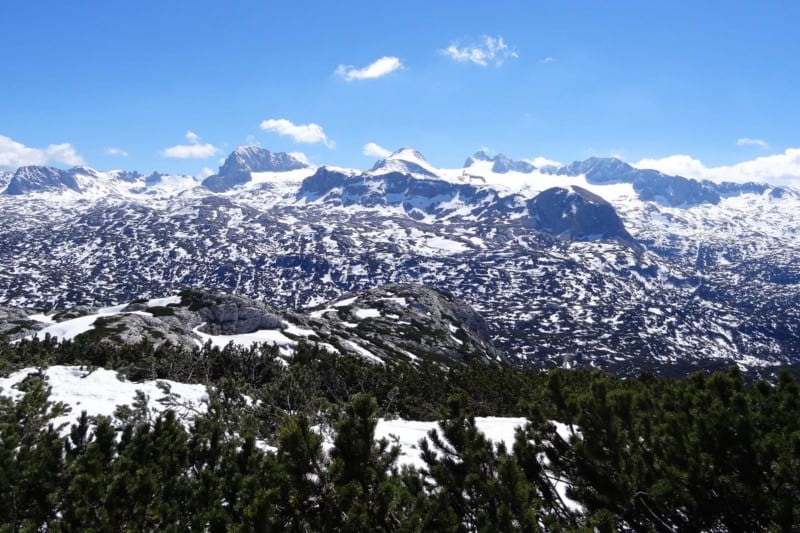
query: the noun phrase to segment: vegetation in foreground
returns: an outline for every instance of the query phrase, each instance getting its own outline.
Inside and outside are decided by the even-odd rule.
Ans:
[[[737,370],[676,380],[645,376],[622,380],[592,371],[528,371],[472,365],[404,364],[370,365],[357,358],[334,356],[303,344],[287,366],[274,347],[204,349],[192,353],[164,347],[25,341],[13,346],[0,342],[0,369],[4,374],[23,367],[74,364],[115,369],[132,379],[165,379],[208,384],[211,391],[209,410],[186,426],[170,411],[155,417],[139,404],[119,410],[117,420],[78,416],[67,437],[51,423],[64,407],[50,402],[45,381],[34,375],[21,384],[26,395],[18,401],[0,399],[0,530],[408,531],[621,530],[654,531],[794,531],[800,523],[800,385],[786,372],[775,385],[762,382],[747,384]],[[397,448],[372,440],[378,415],[443,421],[422,448],[423,471],[397,467]],[[508,446],[495,446],[475,428],[473,415],[526,416],[529,422]],[[569,508],[555,489],[554,478],[570,479],[568,496],[582,505],[580,512]],[[332,449],[324,454],[316,425],[334,428]],[[567,441],[556,432],[552,419],[575,428]]]

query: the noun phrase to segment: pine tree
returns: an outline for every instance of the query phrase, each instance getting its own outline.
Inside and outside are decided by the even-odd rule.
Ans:
[[[336,426],[336,434],[331,452],[330,477],[335,496],[334,501],[335,512],[330,514],[328,528],[345,531],[393,531],[404,519],[409,501],[397,477],[394,465],[399,454],[399,447],[389,448],[388,440],[373,441],[377,420],[377,404],[372,396],[357,393],[346,406],[343,418]]]

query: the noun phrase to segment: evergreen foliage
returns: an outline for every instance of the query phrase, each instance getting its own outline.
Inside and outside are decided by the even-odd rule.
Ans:
[[[54,427],[53,421],[66,407],[50,402],[46,382],[35,373],[19,385],[24,394],[17,402],[0,395],[0,531],[52,530],[75,531],[163,530],[254,531],[795,531],[800,529],[800,386],[789,373],[782,373],[776,383],[748,383],[738,370],[675,380],[645,374],[635,379],[619,379],[592,371],[543,371],[471,365],[444,366],[433,362],[369,364],[357,358],[332,355],[302,343],[288,364],[273,346],[215,348],[208,345],[193,353],[167,346],[119,346],[77,342],[57,344],[49,340],[0,345],[0,367],[4,373],[23,367],[74,364],[117,369],[131,379],[167,379],[209,385],[209,409],[188,422],[179,420],[171,409],[153,416],[142,397],[118,411],[113,419],[77,413],[71,428]],[[390,416],[442,421],[420,445],[422,470],[397,466],[399,449],[374,438],[377,418]],[[500,445],[478,431],[474,416],[525,416],[529,423],[518,430],[515,441]],[[324,451],[321,431],[331,431],[330,450]]]

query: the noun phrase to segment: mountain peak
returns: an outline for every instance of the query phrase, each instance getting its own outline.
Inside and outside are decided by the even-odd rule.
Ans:
[[[394,152],[384,159],[378,161],[369,172],[380,175],[395,172],[407,174],[419,174],[432,177],[436,177],[438,174],[436,170],[425,158],[419,151],[411,147],[404,147]]]
[[[210,176],[202,182],[205,187],[215,192],[221,192],[247,182],[251,180],[250,172],[280,172],[300,169],[309,167],[307,162],[296,156],[285,152],[273,152],[254,145],[237,147],[225,160],[222,166],[220,166],[217,174]]]
[[[558,236],[576,240],[618,239],[627,242],[635,241],[626,230],[622,221],[611,204],[596,194],[577,186],[567,188],[556,187],[545,190],[528,202],[529,211],[534,217],[536,226],[540,229]]]
[[[477,162],[492,162],[493,158],[489,155],[487,151],[483,150],[477,151],[471,156],[466,159],[464,164],[464,168],[467,168],[473,165]]]
[[[624,183],[632,181],[635,170],[632,166],[617,158],[610,158],[592,157],[582,161],[576,161],[559,169],[556,174],[562,175],[575,176],[584,174],[589,183],[598,184]]]
[[[254,145],[237,147],[227,158],[219,170],[218,175],[229,175],[234,172],[249,172],[282,171],[294,170],[307,167],[307,163],[287,152],[273,152]]]
[[[52,167],[42,166],[24,166],[17,169],[3,194],[8,195],[20,195],[32,192],[57,191],[68,189],[75,191],[81,190],[79,185],[70,171],[66,171]]]
[[[414,160],[422,161],[427,163],[427,161],[423,155],[416,149],[412,147],[403,147],[390,154],[387,159]]]
[[[526,161],[519,160],[514,160],[503,154],[498,154],[492,158],[485,150],[480,150],[474,154],[465,161],[464,168],[470,167],[479,162],[493,162],[492,171],[496,173],[518,172],[525,173],[529,173],[536,169],[532,164]]]

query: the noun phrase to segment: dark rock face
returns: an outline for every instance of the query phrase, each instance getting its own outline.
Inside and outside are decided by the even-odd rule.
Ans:
[[[162,178],[167,175],[158,172],[154,172],[145,178],[145,185],[149,186],[153,186],[159,184]]]
[[[524,173],[531,173],[535,168],[533,165],[525,161],[515,161],[502,154],[498,154],[494,159],[494,164],[492,168],[493,171],[499,173],[505,173],[512,171]]]
[[[13,177],[13,173],[9,172],[0,172],[0,193],[2,193],[8,185]]]
[[[122,181],[133,183],[143,177],[139,172],[135,171],[128,171],[124,170],[116,173],[116,178]]]
[[[600,197],[580,187],[572,187],[568,189],[555,187],[544,191],[528,202],[528,209],[533,221],[534,226],[543,231],[574,240],[618,239],[633,242],[633,238],[628,233],[612,205]]]
[[[343,173],[328,169],[327,167],[321,167],[312,175],[304,180],[297,194],[298,198],[302,198],[311,201],[318,199],[324,196],[335,189],[343,187],[349,176]]]
[[[185,291],[182,295],[181,305],[187,307],[191,311],[196,311],[204,325],[201,329],[205,332],[214,335],[232,335],[248,333],[263,329],[280,329],[283,323],[277,311],[262,303],[248,299],[230,295],[191,291]]]
[[[587,182],[594,184],[604,184],[627,183],[632,182],[635,177],[636,169],[621,160],[613,158],[598,158],[594,157],[583,161],[576,161],[554,171],[558,175],[574,176],[582,174],[586,175]]]
[[[487,152],[483,150],[479,150],[481,151],[476,152],[471,156],[467,158],[463,166],[466,168],[474,164],[475,161],[483,161],[488,162],[493,161],[493,157],[489,156]]]
[[[688,179],[680,176],[668,176],[655,171],[644,170],[636,172],[632,184],[640,199],[644,201],[655,201],[661,204],[676,207],[703,204],[719,204],[720,196],[715,189],[695,180]]]
[[[54,191],[68,189],[80,192],[80,187],[71,172],[50,167],[38,166],[27,166],[18,168],[3,194],[10,195],[20,195],[35,192]]]
[[[298,198],[313,201],[325,197],[327,201],[340,205],[362,205],[367,207],[384,206],[401,206],[409,212],[416,209],[429,214],[442,212],[442,206],[457,199],[466,203],[478,203],[490,197],[496,197],[496,193],[464,184],[454,184],[443,180],[422,178],[403,173],[393,172],[378,176],[368,174],[348,175],[322,167],[312,176],[305,179],[298,193]]]
[[[585,174],[587,182],[600,185],[622,183],[631,183],[640,199],[644,201],[653,201],[660,204],[675,207],[719,203],[721,193],[728,195],[750,192],[747,187],[735,184],[727,184],[720,186],[710,182],[703,182],[679,176],[670,176],[654,170],[643,170],[637,169],[620,160],[612,158],[590,158],[584,161],[577,161],[556,170],[555,174],[572,176]]]
[[[223,175],[233,174],[239,172],[245,172],[286,171],[307,168],[307,164],[293,156],[284,152],[271,152],[268,150],[253,146],[238,147],[228,156],[219,170],[218,174]]]
[[[712,182],[704,181],[703,184],[716,190],[722,197],[736,196],[747,193],[762,194],[771,188],[769,185],[762,183],[746,182],[748,183],[739,183],[725,182],[718,184]],[[777,192],[778,188],[772,190]]]
[[[433,288],[408,283],[389,285],[355,294],[306,314],[278,310],[258,301],[237,296],[196,290],[186,290],[181,293],[181,301],[164,307],[150,307],[142,302],[129,304],[120,314],[98,315],[97,326],[79,335],[98,342],[135,344],[146,340],[156,345],[166,342],[193,350],[199,341],[196,331],[214,335],[239,335],[264,330],[279,330],[291,339],[305,338],[312,342],[322,342],[331,349],[364,357],[374,362],[393,360],[475,361],[491,364],[507,360],[494,346],[488,324],[472,307],[450,294]],[[29,318],[29,311],[10,307],[0,307],[0,335],[12,338],[34,334],[44,327]],[[66,320],[76,314],[68,311],[55,320]],[[79,309],[77,315],[96,314],[95,310]]]
[[[251,177],[249,172],[236,172],[225,175],[218,174],[210,176],[203,181],[201,185],[214,192],[223,192],[250,181]]]
[[[30,312],[25,310],[7,306],[0,306],[0,336],[6,336],[10,339],[17,339],[31,334],[40,329],[44,324],[39,323],[29,318]]]
[[[533,165],[525,161],[517,161],[508,157],[503,154],[499,154],[492,158],[483,150],[477,152],[465,160],[464,168],[471,166],[477,161],[482,161],[493,162],[492,171],[498,173],[506,173],[512,171],[526,173],[534,172],[535,168]]]
[[[400,356],[405,357],[463,361],[472,360],[488,363],[507,360],[498,351],[492,342],[490,329],[484,318],[469,305],[449,293],[417,284],[389,285],[345,297],[317,312],[325,322],[333,343],[349,340],[382,357]]]
[[[254,146],[237,147],[226,159],[217,174],[210,176],[202,182],[205,187],[215,192],[222,192],[250,181],[250,172],[278,172],[301,169],[308,167],[306,163],[289,154],[282,152],[273,152]]]

